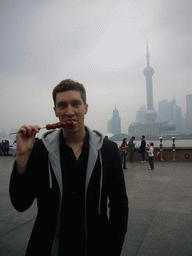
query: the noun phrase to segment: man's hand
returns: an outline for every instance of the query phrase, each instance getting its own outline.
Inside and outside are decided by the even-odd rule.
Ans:
[[[26,170],[27,163],[30,155],[34,146],[36,133],[37,133],[40,131],[40,127],[36,125],[28,125],[30,126],[24,125],[19,130],[17,134],[16,141],[17,139],[17,157],[16,155],[17,171],[19,173],[24,173]]]

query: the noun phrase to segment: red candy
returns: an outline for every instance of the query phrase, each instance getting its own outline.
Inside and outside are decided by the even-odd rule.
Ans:
[[[73,126],[73,122],[71,121],[66,121],[66,125],[69,127],[72,127]]]
[[[61,127],[61,122],[57,122],[59,123],[56,123],[56,128],[61,128],[62,126]]]
[[[76,124],[76,121],[72,121],[68,120],[69,121],[64,122],[66,121],[51,124],[47,124],[46,127],[47,130],[55,129],[58,128],[62,128],[60,127],[65,128],[66,126],[69,127],[74,127],[72,126]]]
[[[62,123],[61,121],[61,127],[65,128],[67,125],[65,124],[67,123],[63,121]]]
[[[46,127],[47,130],[51,130],[52,128],[51,124],[47,124]]]

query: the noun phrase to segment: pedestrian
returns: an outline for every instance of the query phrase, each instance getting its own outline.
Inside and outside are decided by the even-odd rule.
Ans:
[[[149,150],[147,150],[147,152],[149,156],[149,163],[150,167],[149,170],[153,170],[154,168],[154,146],[153,148],[154,145],[152,141],[150,144],[149,142]]]
[[[6,151],[6,147],[7,143],[6,140],[2,140],[2,156],[3,154],[5,157],[6,153],[5,155]]]
[[[123,165],[123,169],[127,169],[126,164],[127,151],[128,147],[127,142],[127,138],[124,138],[120,147],[121,151],[121,164]]]
[[[142,159],[142,162],[146,162],[145,156],[146,144],[145,137],[143,134],[141,137],[141,142],[140,151]]]
[[[26,255],[47,255],[55,256],[66,255],[75,256],[79,255],[94,256],[101,256],[111,255],[120,256],[127,228],[128,214],[128,201],[123,173],[117,144],[104,138],[99,132],[93,131],[84,124],[85,113],[87,115],[88,107],[86,100],[86,92],[83,85],[70,79],[67,79],[58,84],[53,90],[54,109],[55,115],[59,118],[60,122],[67,121],[75,121],[76,123],[72,126],[46,132],[39,141],[35,141],[35,136],[40,130],[39,125],[25,125],[20,128],[17,134],[17,152],[16,161],[13,167],[10,184],[10,195],[13,206],[19,211],[23,212],[31,206],[35,198],[37,198],[38,212],[36,220],[30,240],[27,249]],[[110,215],[107,218],[107,212],[108,198],[109,200]]]
[[[16,156],[17,146],[16,139],[13,144],[13,156]]]
[[[133,157],[135,149],[135,144],[137,144],[132,142],[136,139],[135,138],[133,135],[132,137],[129,141],[128,145],[130,153],[129,161],[132,162],[133,162]]]
[[[0,144],[0,157],[2,155],[3,149],[3,139]]]
[[[6,141],[5,151],[7,156],[9,156],[9,148],[10,150],[9,145],[9,141],[8,140],[4,140]]]

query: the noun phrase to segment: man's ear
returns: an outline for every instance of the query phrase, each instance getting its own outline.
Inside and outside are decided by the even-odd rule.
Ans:
[[[87,114],[88,110],[88,104],[85,104],[85,114]]]
[[[55,116],[58,117],[57,112],[55,107],[54,105],[53,109],[55,113]]]

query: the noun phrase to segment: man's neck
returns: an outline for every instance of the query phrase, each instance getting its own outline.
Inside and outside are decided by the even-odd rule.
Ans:
[[[71,144],[80,144],[84,142],[85,137],[86,133],[85,129],[86,128],[82,129],[83,130],[75,133],[65,132],[67,131],[63,130],[63,135],[65,139],[66,144],[70,145]]]

